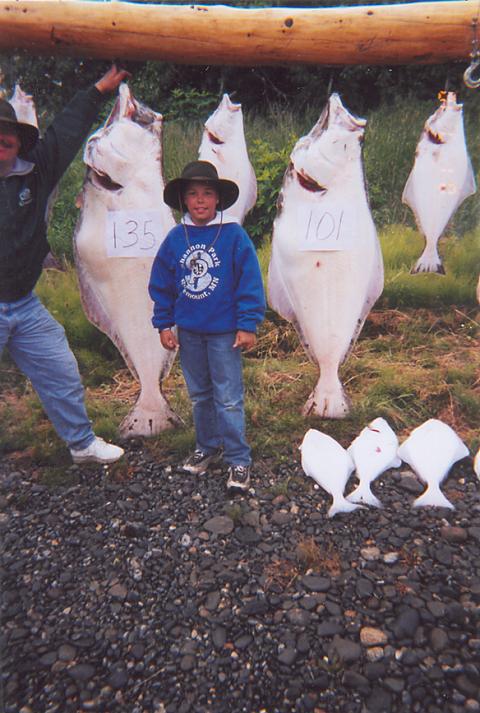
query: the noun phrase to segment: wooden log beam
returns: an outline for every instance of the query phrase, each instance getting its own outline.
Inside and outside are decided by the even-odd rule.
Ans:
[[[153,60],[190,64],[218,64],[250,66],[295,63],[339,65],[354,64],[428,64],[469,59],[472,42],[472,23],[478,16],[479,0],[449,0],[406,4],[308,9],[277,8],[243,9],[213,5],[151,5],[122,2],[97,2],[74,0],[0,0],[0,52],[23,48],[33,54],[66,55],[87,58]]]

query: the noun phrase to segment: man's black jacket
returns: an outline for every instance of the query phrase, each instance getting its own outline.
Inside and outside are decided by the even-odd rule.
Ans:
[[[27,295],[34,287],[41,273],[43,261],[49,251],[46,220],[47,203],[51,192],[79,150],[97,116],[103,96],[94,86],[85,91],[79,91],[49,127],[42,138],[20,164],[21,170],[0,179],[0,302],[14,302]]]

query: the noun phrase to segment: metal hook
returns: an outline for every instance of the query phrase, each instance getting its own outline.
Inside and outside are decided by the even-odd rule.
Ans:
[[[470,65],[465,71],[463,77],[464,82],[467,87],[473,89],[480,87],[480,77],[476,79],[473,76],[474,73],[480,65],[480,57],[472,60]]]

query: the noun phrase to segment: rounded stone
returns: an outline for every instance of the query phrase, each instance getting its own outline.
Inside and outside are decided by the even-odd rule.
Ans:
[[[363,627],[360,631],[360,639],[362,644],[367,647],[378,646],[382,646],[386,644],[388,640],[388,637],[386,633],[380,629],[372,627]]]

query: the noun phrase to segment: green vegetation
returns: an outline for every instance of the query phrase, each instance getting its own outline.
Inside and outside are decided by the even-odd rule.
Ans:
[[[434,99],[412,102],[400,98],[369,111],[364,152],[366,174],[373,212],[381,241],[385,266],[385,291],[366,324],[354,350],[341,369],[341,378],[352,401],[352,414],[343,421],[323,421],[315,416],[304,420],[300,412],[317,378],[317,368],[307,360],[293,328],[270,310],[254,351],[245,357],[245,374],[248,433],[257,459],[274,456],[277,462],[298,457],[298,445],[307,427],[320,428],[346,445],[370,419],[383,414],[401,435],[433,415],[454,425],[472,450],[480,445],[480,401],[478,376],[480,372],[479,325],[475,289],[480,261],[480,224],[477,197],[468,199],[451,222],[439,247],[447,275],[410,275],[410,270],[423,250],[423,239],[416,229],[409,209],[401,204],[401,195],[424,119],[437,107]],[[88,408],[98,434],[113,440],[119,423],[137,397],[138,389],[110,340],[87,321],[81,307],[72,259],[72,236],[78,213],[74,205],[85,171],[80,156],[63,178],[50,225],[50,239],[54,252],[66,262],[66,272],[45,272],[38,286],[40,297],[64,326],[80,366],[86,388]],[[291,149],[297,138],[310,130],[325,101],[321,99],[314,113],[293,111],[273,104],[262,114],[251,109],[244,112],[247,139],[259,186],[258,203],[245,225],[256,241],[265,280],[267,274],[275,203]],[[0,450],[30,459],[45,471],[42,477],[50,484],[68,482],[68,453],[57,438],[29,385],[21,377],[6,355],[0,363],[0,386],[3,402],[0,412]],[[177,176],[185,162],[196,158],[205,116],[215,104],[207,89],[201,96],[185,90],[172,97],[165,123],[164,152],[166,178]],[[174,463],[191,449],[194,440],[190,406],[177,362],[165,384],[165,391],[185,425],[145,443],[155,457]],[[479,100],[465,98],[465,119],[471,158],[477,168],[480,160],[480,139],[475,125]],[[188,102],[202,109],[186,121]],[[278,485],[278,495],[288,491],[288,479]]]

